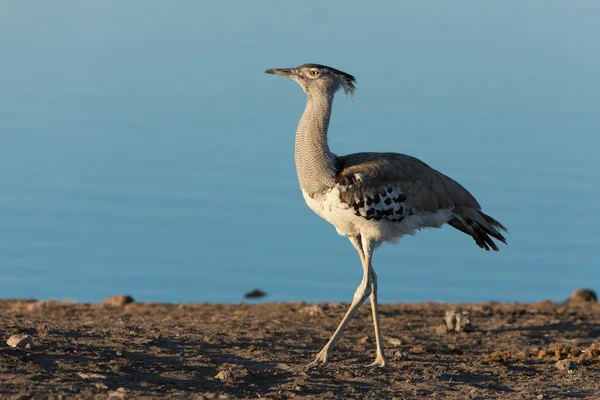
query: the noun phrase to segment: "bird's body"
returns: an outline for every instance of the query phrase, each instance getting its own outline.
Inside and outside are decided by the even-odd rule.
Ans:
[[[377,279],[371,261],[373,251],[383,242],[394,243],[403,236],[415,234],[418,230],[431,227],[438,228],[446,223],[471,236],[481,248],[499,250],[492,238],[506,242],[499,229],[506,230],[499,222],[483,213],[477,200],[460,184],[414,157],[396,153],[358,153],[338,157],[330,151],[327,141],[328,126],[335,92],[341,88],[354,96],[354,77],[336,69],[316,64],[306,64],[296,68],[267,70],[266,72],[291,78],[300,84],[307,95],[307,104],[296,133],[295,158],[299,182],[305,201],[314,212],[333,225],[339,234],[347,236],[359,253],[364,271],[363,279],[356,292],[349,310],[328,343],[309,366],[324,365],[347,323],[362,303],[370,296],[372,306],[377,345],[377,359],[372,365],[382,367],[386,365],[377,309]]]
[[[358,153],[337,158],[336,184],[322,193],[312,193],[302,190],[305,201],[314,212],[335,226],[339,234],[346,236],[360,235],[368,237],[376,243],[387,242],[394,243],[404,235],[412,235],[422,228],[432,227],[439,228],[452,219],[454,208],[462,205],[479,210],[479,205],[473,196],[456,182],[413,157],[395,153]]]

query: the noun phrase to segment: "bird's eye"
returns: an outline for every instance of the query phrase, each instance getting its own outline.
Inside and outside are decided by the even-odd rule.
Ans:
[[[316,70],[312,70],[309,72],[310,76],[315,77],[319,75],[319,72]]]

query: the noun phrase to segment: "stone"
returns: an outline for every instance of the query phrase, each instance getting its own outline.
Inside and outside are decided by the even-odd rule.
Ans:
[[[471,324],[470,313],[466,311],[461,312],[457,312],[453,310],[446,311],[445,318],[446,327],[447,331],[463,332],[470,331],[472,328]]]
[[[10,337],[6,342],[9,346],[16,348],[24,348],[31,349],[33,346],[33,340],[30,335],[24,334],[15,334]]]
[[[455,344],[451,343],[447,345],[448,350],[452,352],[458,352],[460,350],[458,346]]]
[[[448,333],[448,329],[446,324],[441,324],[437,326],[435,330],[438,335],[442,336],[447,334]]]
[[[114,296],[108,297],[104,300],[103,304],[114,307],[121,307],[131,303],[134,303],[134,299],[130,296],[128,295],[121,294]]]
[[[490,362],[490,361],[495,362],[507,362],[511,360],[512,359],[512,355],[510,352],[506,351],[494,351],[491,353],[483,356],[483,360]]]
[[[402,342],[399,338],[392,337],[388,339],[388,344],[389,342],[390,346],[400,346]]]
[[[233,380],[233,375],[230,371],[224,370],[221,371],[215,375],[215,378],[220,380],[223,381],[229,381]]]
[[[252,291],[248,292],[243,296],[248,299],[256,298],[260,298],[266,296],[266,293],[259,289],[253,289]]]
[[[115,390],[108,393],[108,399],[125,399],[126,397],[126,389],[122,387],[120,387]]]
[[[423,354],[427,351],[425,346],[421,345],[415,345],[417,346],[413,346],[409,351],[414,354]]]
[[[396,359],[406,358],[404,357],[406,357],[405,353],[403,353],[399,350],[397,350],[393,353],[393,357]]]
[[[37,301],[29,303],[26,306],[26,311],[29,312],[37,312],[44,311],[46,307],[46,302],[42,301]]]
[[[240,365],[234,364],[224,364],[219,372],[215,376],[215,378],[224,382],[230,382],[243,380],[247,375],[248,377],[249,372],[246,368]]]
[[[555,365],[558,370],[564,371],[564,370],[568,371],[572,370],[572,364],[571,360],[567,359],[563,359],[556,362]]]
[[[319,316],[324,314],[324,311],[322,306],[315,304],[311,305],[309,305],[305,306],[298,311],[299,313],[304,314],[311,316]]]
[[[569,298],[568,302],[578,303],[597,302],[597,296],[595,292],[589,289],[578,288],[574,291]]]
[[[108,378],[104,375],[96,373],[90,373],[78,372],[77,375],[83,379],[86,380],[92,380],[97,379],[104,380]]]

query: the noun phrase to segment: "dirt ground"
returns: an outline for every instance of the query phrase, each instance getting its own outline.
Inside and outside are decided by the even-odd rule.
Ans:
[[[257,305],[171,304],[130,303],[125,305],[91,304],[6,300],[0,302],[0,398],[195,398],[199,399],[256,398],[458,399],[600,399],[600,303],[586,303],[566,305],[543,302],[532,304],[397,304],[381,306],[381,320],[389,366],[386,370],[371,370],[363,367],[374,359],[375,347],[369,304],[364,305],[346,330],[328,366],[307,373],[302,366],[311,361],[330,336],[347,308],[347,304],[266,303]],[[472,331],[447,333],[442,324],[447,310],[470,311]],[[10,347],[6,342],[13,334],[27,334],[34,340],[30,348]],[[568,358],[572,365],[562,370],[554,364]]]

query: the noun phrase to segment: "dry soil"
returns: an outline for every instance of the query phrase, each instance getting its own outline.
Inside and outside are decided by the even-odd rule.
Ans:
[[[6,300],[0,302],[0,331],[3,339],[0,345],[0,396],[4,398],[252,398],[288,399],[293,398],[426,399],[562,399],[571,398],[600,399],[600,303],[556,304],[545,301],[533,304],[442,304],[434,303],[381,305],[381,317],[389,368],[372,370],[363,367],[374,359],[375,348],[369,304],[364,305],[346,330],[327,367],[308,372],[303,368],[325,343],[346,310],[347,304],[271,303],[252,305],[118,303],[86,304]],[[470,311],[473,330],[466,332],[446,332],[443,319],[447,310]],[[27,334],[34,340],[31,348],[14,348],[5,343],[13,334]]]

